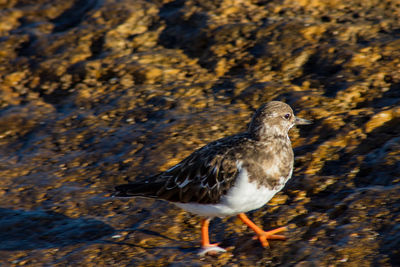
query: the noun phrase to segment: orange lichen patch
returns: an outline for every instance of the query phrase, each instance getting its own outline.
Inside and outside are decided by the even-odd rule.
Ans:
[[[344,107],[344,108],[351,107],[355,107],[359,101],[360,102],[365,101],[365,95],[368,91],[368,89],[366,85],[362,84],[357,84],[339,92],[338,92],[337,96],[336,101],[337,104]]]
[[[382,58],[382,54],[381,56],[379,49],[374,49],[371,47],[367,47],[360,50],[359,53],[354,54],[350,63],[350,66],[362,66],[369,65],[376,61],[377,61]]]
[[[325,33],[327,29],[325,25],[312,25],[305,28],[301,31],[303,35],[307,40],[311,41],[315,41],[315,40],[320,38],[321,35]]]
[[[365,125],[365,132],[368,133],[372,132],[375,129],[382,126],[383,125],[394,118],[395,117],[399,117],[400,111],[400,107],[396,107],[386,110],[384,110],[374,115]]]
[[[277,205],[281,205],[285,203],[288,199],[288,196],[283,194],[278,194],[274,196],[268,204],[272,206]]]

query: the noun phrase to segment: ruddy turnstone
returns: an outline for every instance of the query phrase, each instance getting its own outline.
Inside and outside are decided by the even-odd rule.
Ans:
[[[217,244],[210,244],[208,230],[210,220],[214,217],[222,217],[236,215],[257,234],[258,239],[264,247],[269,247],[267,239],[286,239],[283,235],[275,235],[287,229],[283,227],[268,231],[264,231],[256,225],[246,216],[245,212],[257,209],[266,204],[275,194],[281,190],[292,175],[294,158],[288,131],[295,125],[311,124],[311,121],[295,117],[292,108],[283,102],[271,101],[261,106],[253,116],[247,131],[217,140],[197,150],[178,164],[166,171],[141,181],[136,181],[130,184],[116,186],[116,196],[126,197],[137,196],[166,200],[189,212],[202,216],[201,227],[202,249],[200,254],[221,252],[226,251]]]

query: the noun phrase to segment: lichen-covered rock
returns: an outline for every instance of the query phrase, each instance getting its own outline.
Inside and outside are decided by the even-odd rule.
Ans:
[[[246,1],[114,1],[33,1],[12,0],[0,4],[0,265],[11,266],[71,265],[76,266],[154,266],[158,265],[205,266],[399,266],[400,174],[400,42],[398,37],[400,21],[398,1],[322,1],[316,0]],[[200,236],[199,219],[165,202],[137,198],[125,200],[111,198],[114,185],[156,173],[177,163],[196,149],[213,140],[244,130],[253,111],[261,104],[271,100],[282,100],[293,106],[299,116],[315,120],[313,125],[292,130],[290,134],[295,150],[296,160],[293,180],[267,205],[249,215],[265,229],[289,225],[286,242],[271,242],[271,248],[263,249],[252,238],[251,232],[233,218],[216,219],[211,223],[212,240],[220,240],[229,251],[216,257],[198,258],[196,251]]]

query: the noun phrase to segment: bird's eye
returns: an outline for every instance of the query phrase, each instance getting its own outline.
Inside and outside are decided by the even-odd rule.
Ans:
[[[291,115],[292,114],[288,113],[284,115],[284,118],[288,120],[291,118]]]

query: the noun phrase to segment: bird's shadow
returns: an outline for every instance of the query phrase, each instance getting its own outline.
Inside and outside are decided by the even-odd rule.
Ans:
[[[148,235],[157,238],[170,241],[174,244],[180,244],[175,246],[161,245],[143,245],[132,242],[118,241],[110,239],[104,239],[99,242],[110,244],[114,244],[132,247],[136,247],[148,250],[150,249],[153,250],[178,250],[184,253],[196,253],[201,249],[195,245],[190,241],[184,241],[175,239],[162,234],[159,232],[151,230],[140,228],[142,227],[141,222],[139,222],[128,228],[120,229],[116,229],[116,235],[118,235],[118,232],[129,232],[131,235],[136,233],[142,235]]]
[[[115,232],[113,228],[101,221],[89,218],[71,218],[62,214],[50,211],[40,210],[41,209],[28,211],[19,209],[17,210],[0,208],[0,250],[11,251],[37,249],[43,249],[55,247],[60,247],[78,243],[95,242]]]
[[[185,254],[188,253],[197,253],[200,251],[200,247],[193,246],[193,244],[191,244],[180,246],[149,246],[141,245],[133,243],[129,243],[120,241],[104,240],[103,240],[99,242],[101,243],[108,244],[112,244],[122,246],[134,247],[141,248],[147,250],[164,250],[179,251]]]

